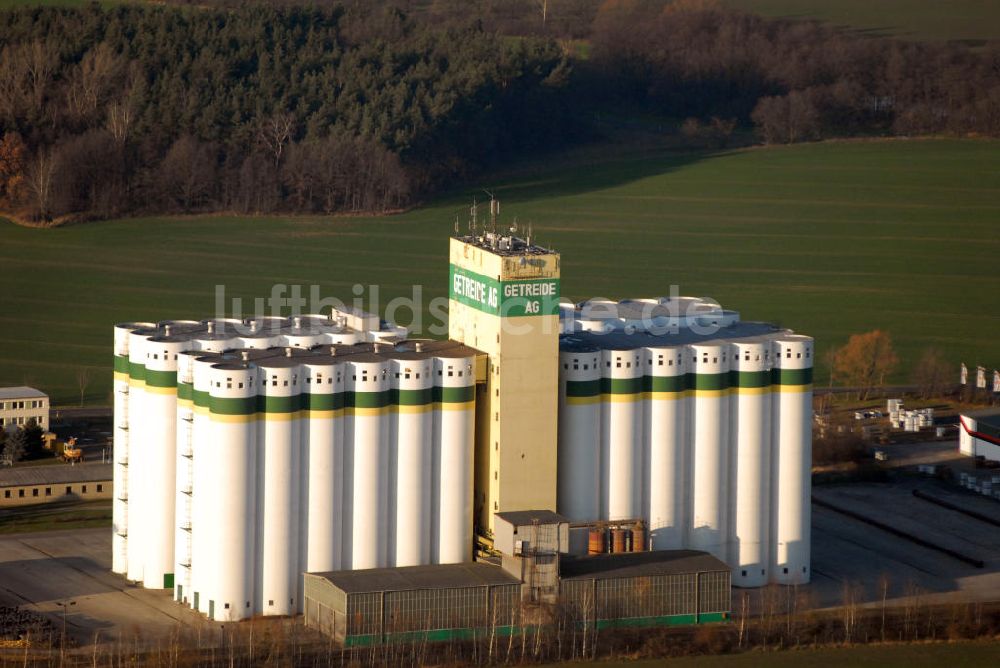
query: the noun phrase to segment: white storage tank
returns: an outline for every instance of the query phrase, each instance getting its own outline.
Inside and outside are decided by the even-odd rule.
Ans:
[[[774,416],[772,426],[774,446],[772,453],[772,581],[782,584],[804,584],[810,581],[811,455],[811,444],[813,340],[809,337],[798,335],[785,335],[775,338],[772,350],[774,357]]]
[[[733,481],[735,494],[732,505],[734,520],[732,565],[734,586],[755,587],[767,585],[770,562],[769,527],[770,523],[771,433],[771,377],[770,342],[766,340],[735,341],[731,346],[733,390],[732,416],[733,442],[735,449]]]
[[[260,515],[258,523],[260,558],[258,565],[259,583],[257,598],[260,610],[266,615],[289,615],[297,612],[302,601],[298,596],[300,479],[301,437],[300,402],[304,373],[291,348],[285,348],[286,354],[256,360],[260,381],[258,390],[257,453],[258,468],[257,478]]]
[[[600,501],[601,403],[601,353],[597,347],[573,347],[560,353],[557,477],[557,512],[575,522],[595,521],[600,519],[601,507]]]
[[[644,502],[644,516],[647,520],[652,550],[681,549],[686,545],[685,522],[687,502],[685,488],[689,456],[685,425],[691,400],[687,386],[688,355],[684,347],[655,347],[642,350],[648,383],[644,414],[644,457],[645,467],[643,485],[646,492]]]
[[[730,413],[729,380],[730,359],[729,344],[719,341],[691,344],[691,367],[694,374],[694,397],[691,420],[692,440],[692,523],[690,529],[690,545],[693,549],[704,550],[724,561],[729,561],[729,485],[731,449],[729,438]]]
[[[390,479],[393,487],[390,508],[391,515],[390,565],[398,567],[426,564],[430,562],[432,532],[431,511],[432,490],[433,384],[433,365],[429,357],[411,352],[401,352],[390,364],[392,438],[391,443]]]
[[[236,621],[253,616],[256,551],[256,508],[258,493],[256,480],[257,400],[256,368],[241,362],[226,362],[213,365],[209,373],[210,395],[209,400],[210,422],[206,447],[195,455],[201,455],[206,475],[199,481],[212,489],[207,493],[212,506],[200,508],[201,514],[193,519],[205,523],[204,548],[199,556],[216,567],[203,574],[197,586],[203,588],[199,595],[207,599],[205,611],[213,621]]]
[[[475,408],[475,358],[469,348],[462,348],[449,354],[438,354],[433,359],[434,385],[434,442],[432,464],[436,495],[432,501],[432,513],[435,518],[436,545],[432,545],[432,562],[437,563],[456,563],[472,561],[473,531],[473,495]]]
[[[601,475],[602,519],[615,520],[635,519],[641,516],[642,487],[643,376],[641,348],[602,350],[603,383],[601,422]]]
[[[340,570],[342,561],[343,500],[344,396],[344,363],[330,353],[327,359],[305,358],[302,366],[306,383],[302,397],[303,418],[302,429],[303,448],[301,466],[304,482],[301,502],[304,514],[300,539],[301,551],[300,557],[301,571],[312,572]]]
[[[388,489],[388,405],[389,385],[387,360],[372,354],[360,354],[351,357],[346,367],[345,426],[345,504],[349,503],[344,516],[344,531],[351,536],[351,545],[345,544],[344,567],[354,569],[386,567],[386,532]]]

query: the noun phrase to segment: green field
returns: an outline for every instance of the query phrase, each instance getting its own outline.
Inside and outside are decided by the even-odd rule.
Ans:
[[[41,504],[9,508],[0,510],[0,534],[30,533],[32,532],[103,527],[111,527],[112,503],[110,499],[100,501]]]
[[[558,168],[519,169],[520,176],[501,183],[485,182],[502,200],[505,220],[533,221],[537,240],[562,252],[563,295],[572,299],[668,294],[673,283],[682,294],[711,296],[749,319],[770,320],[817,337],[819,349],[844,342],[850,334],[878,327],[891,331],[904,364],[911,364],[925,347],[938,346],[953,363],[1000,365],[1000,268],[1000,142],[974,139],[828,143],[749,149],[714,155],[654,152],[642,158],[578,158]],[[300,218],[208,217],[120,220],[40,230],[0,222],[0,385],[25,383],[43,388],[60,404],[78,403],[77,366],[96,369],[85,394],[88,404],[109,402],[112,324],[127,320],[202,317],[214,314],[215,284],[225,284],[228,295],[243,297],[245,314],[252,312],[252,296],[268,296],[274,283],[318,285],[322,296],[351,299],[354,284],[379,285],[381,304],[422,284],[425,298],[447,294],[447,237],[476,192],[470,190],[408,213],[382,218]],[[906,381],[909,372],[904,367],[893,380]]]
[[[722,4],[771,17],[815,18],[838,25],[879,34],[918,40],[957,40],[975,42],[1000,38],[1000,4],[993,0],[950,0],[943,2],[900,0],[724,0]]]
[[[663,660],[635,661],[604,661],[568,664],[558,664],[564,666],[586,666],[644,668],[667,665],[678,668],[824,668],[830,666],[849,666],[856,668],[934,668],[947,665],[951,668],[975,668],[1000,665],[1000,644],[993,642],[957,642],[875,646],[858,645],[839,648],[807,649],[770,652],[750,652],[734,655],[711,655]]]

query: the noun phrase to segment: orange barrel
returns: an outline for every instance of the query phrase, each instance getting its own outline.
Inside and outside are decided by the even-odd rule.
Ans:
[[[601,554],[606,551],[606,531],[601,528],[591,528],[589,532],[588,553],[590,555]]]
[[[619,528],[612,529],[612,553],[621,553],[626,551],[626,538],[627,530]]]
[[[632,537],[632,552],[641,552],[646,550],[646,533],[645,529],[641,523],[637,523],[632,529],[631,533]]]

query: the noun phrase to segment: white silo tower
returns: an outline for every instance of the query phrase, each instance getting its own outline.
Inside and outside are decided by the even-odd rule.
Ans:
[[[732,342],[731,351],[735,383],[732,407],[733,443],[735,451],[733,479],[735,496],[730,505],[734,514],[733,531],[733,553],[729,562],[733,568],[732,583],[738,586],[755,587],[767,584],[770,565],[770,550],[769,527],[770,522],[771,432],[771,376],[770,341],[763,338]]]
[[[573,346],[560,352],[559,414],[558,435],[557,511],[574,522],[598,521],[601,516],[601,422],[601,351],[595,346]]]
[[[209,401],[210,421],[208,445],[204,462],[196,461],[198,467],[207,466],[209,481],[216,488],[210,499],[215,505],[201,517],[195,517],[195,521],[204,521],[207,525],[205,549],[198,555],[216,565],[199,584],[205,590],[200,594],[207,599],[207,613],[214,621],[237,621],[252,616],[254,611],[256,503],[258,494],[256,487],[255,460],[257,409],[257,370],[251,365],[241,362],[222,362],[212,366],[209,373],[210,393]]]
[[[192,492],[190,496],[190,525],[184,522],[189,514],[183,513],[177,528],[180,532],[190,534],[191,545],[190,576],[190,593],[187,597],[192,607],[202,613],[208,614],[211,589],[215,580],[218,560],[214,555],[211,547],[217,522],[215,514],[219,506],[218,496],[221,492],[217,471],[213,467],[217,461],[213,440],[213,423],[211,414],[212,366],[220,362],[222,358],[216,353],[194,353],[192,364]],[[252,463],[255,452],[251,451],[249,462],[238,461],[235,465],[240,468],[247,463]],[[188,500],[182,498],[182,503],[187,504]],[[244,426],[244,431],[251,430]]]
[[[775,338],[772,349],[774,394],[772,469],[772,581],[782,584],[804,584],[810,581],[811,500],[811,452],[813,339],[806,336],[789,334]]]
[[[187,336],[173,334],[174,325],[167,325],[161,328],[162,335],[146,339],[146,357],[143,438],[143,465],[147,467],[143,493],[143,520],[145,536],[143,543],[143,583],[146,588],[173,588],[175,560],[174,547],[176,494],[177,442],[177,356],[190,344]]]
[[[729,345],[718,340],[690,345],[691,368],[694,373],[694,398],[690,417],[692,440],[691,466],[692,496],[691,524],[689,538],[691,548],[707,551],[725,562],[728,558],[728,492],[730,460],[729,433]]]
[[[475,404],[475,358],[466,347],[450,355],[440,354],[435,356],[433,362],[435,403],[434,408],[435,433],[434,458],[436,489],[436,529],[437,542],[435,563],[458,563],[472,560],[473,528],[473,499]]]
[[[685,426],[690,399],[687,392],[687,365],[690,355],[684,347],[655,347],[642,350],[649,384],[644,414],[645,419],[644,442],[646,468],[644,486],[647,491],[645,516],[647,520],[652,549],[680,549],[685,546],[686,503],[685,488],[687,465],[689,459]]]
[[[304,517],[301,523],[300,558],[301,570],[312,572],[340,570],[342,558],[343,471],[344,425],[343,409],[344,389],[344,364],[338,361],[331,347],[329,357],[325,359],[313,358],[302,359],[306,383],[302,397],[302,461],[303,495],[301,500]]]
[[[602,382],[606,389],[602,396],[601,431],[601,486],[603,519],[618,520],[639,518],[641,514],[642,489],[643,371],[641,361],[641,349],[614,349],[602,351]]]
[[[351,357],[346,368],[345,429],[345,497],[349,499],[350,507],[344,518],[344,531],[352,536],[348,554],[344,554],[345,567],[353,569],[385,567],[386,563],[386,531],[388,484],[388,395],[389,385],[387,360],[374,354],[362,353]]]
[[[147,477],[152,474],[147,459],[148,449],[145,442],[147,419],[145,396],[146,339],[155,334],[156,329],[137,329],[128,334],[129,366],[130,372],[128,402],[129,428],[129,440],[127,489],[129,524],[129,548],[127,552],[126,578],[137,583],[143,580],[144,546],[147,539],[145,517],[147,502],[145,493]]]
[[[136,329],[146,329],[155,327],[154,323],[124,323],[114,326],[114,456],[113,505],[112,567],[114,573],[126,574],[128,566],[128,511],[130,427],[130,377],[129,346],[131,332]]]
[[[392,431],[395,435],[394,460],[389,468],[394,472],[395,492],[389,496],[394,502],[391,506],[395,536],[390,544],[394,549],[389,562],[394,566],[409,566],[429,563],[431,548],[431,478],[433,411],[433,377],[431,360],[426,356],[413,353],[403,353],[391,361],[390,376],[393,399],[393,412],[391,418],[395,423]]]
[[[291,348],[285,348],[285,355],[256,359],[261,383],[259,390],[260,414],[257,424],[257,444],[259,515],[259,589],[256,594],[260,609],[265,615],[287,615],[296,613],[301,602],[298,597],[300,479],[301,443],[300,402],[304,373]]]

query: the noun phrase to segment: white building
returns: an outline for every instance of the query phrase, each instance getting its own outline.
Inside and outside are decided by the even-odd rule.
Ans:
[[[1000,410],[994,409],[986,409],[986,410],[974,411],[960,415],[959,431],[959,448],[961,453],[973,457],[981,456],[989,460],[1000,461]]]
[[[26,425],[32,420],[46,432],[49,426],[49,411],[50,407],[49,398],[46,394],[34,388],[24,386],[0,388],[0,427],[4,428],[9,432]]]

